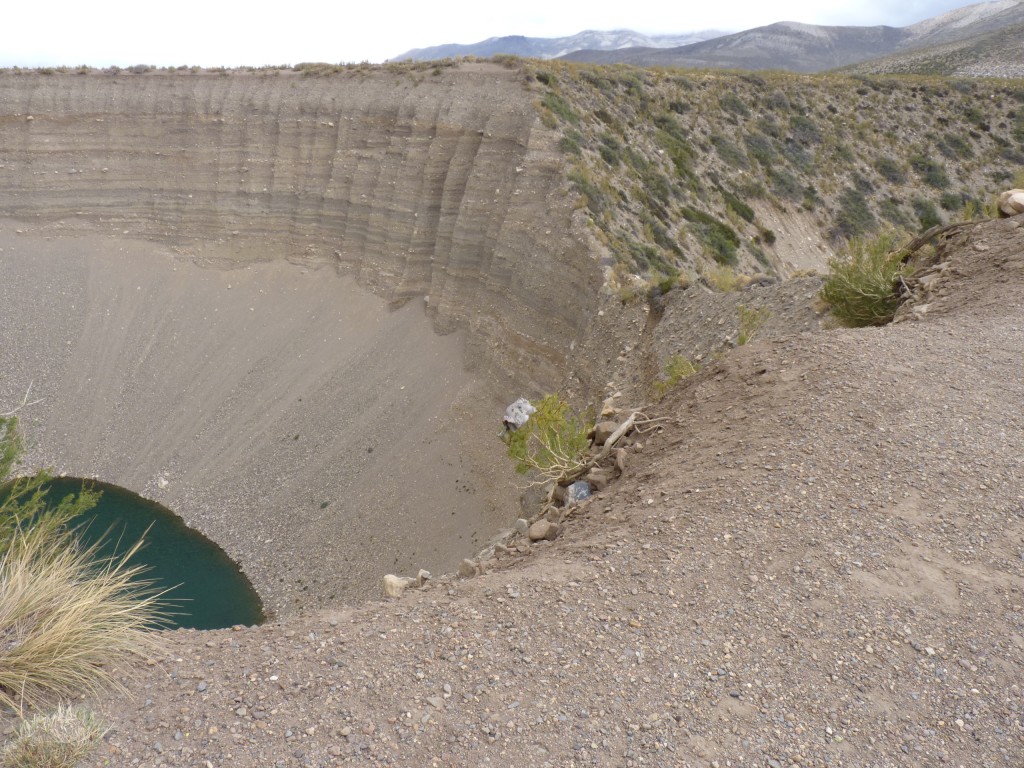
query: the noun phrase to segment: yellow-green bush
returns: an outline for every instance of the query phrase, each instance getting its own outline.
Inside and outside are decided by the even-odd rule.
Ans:
[[[900,245],[903,238],[896,230],[887,230],[869,239],[855,238],[849,242],[843,254],[829,261],[829,271],[820,295],[829,306],[833,315],[844,325],[858,327],[883,325],[891,321],[899,304],[898,280],[908,272]]]

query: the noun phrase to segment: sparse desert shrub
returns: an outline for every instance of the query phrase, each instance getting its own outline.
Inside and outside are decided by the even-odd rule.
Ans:
[[[923,230],[942,224],[942,218],[933,202],[929,199],[917,197],[911,201],[911,205],[918,219]]]
[[[569,155],[580,156],[582,151],[579,143],[582,137],[578,132],[574,131],[567,132],[560,140],[559,145],[562,152]]]
[[[728,209],[736,213],[740,218],[749,223],[753,222],[755,217],[755,213],[753,209],[734,194],[726,190],[722,190],[722,194]]]
[[[91,710],[80,707],[68,707],[61,705],[53,713],[35,716],[22,722],[11,739],[0,751],[0,765],[4,768],[74,768],[90,755],[108,730]]]
[[[786,160],[796,169],[804,173],[814,173],[814,161],[813,157],[803,146],[796,142],[788,139],[782,146],[782,153]]]
[[[840,196],[838,202],[839,207],[835,214],[832,234],[834,238],[848,240],[859,237],[876,228],[877,223],[862,192],[852,188],[848,188]]]
[[[777,154],[773,146],[770,138],[762,133],[756,132],[745,136],[744,141],[751,156],[759,163],[766,168],[771,166],[777,160]]]
[[[939,148],[943,155],[951,159],[969,159],[974,157],[974,152],[970,142],[961,135],[954,133],[947,133],[938,144]]]
[[[570,171],[568,176],[576,190],[581,196],[587,208],[596,215],[601,214],[608,205],[607,197],[600,187],[595,183],[587,170],[581,166],[577,166]]]
[[[745,103],[732,91],[727,91],[719,97],[719,105],[724,110],[743,117],[749,116],[750,112]]]
[[[116,674],[117,664],[127,656],[152,647],[152,628],[159,619],[157,596],[140,577],[140,568],[125,565],[141,545],[141,541],[114,559],[99,558],[96,546],[82,547],[71,524],[76,516],[96,503],[96,494],[83,493],[50,505],[42,486],[48,478],[45,474],[17,480],[3,492],[0,510],[0,706],[19,709],[25,705],[38,706],[53,700],[120,686]],[[0,481],[7,479],[21,447],[16,419],[0,417]]]
[[[898,199],[894,197],[888,197],[879,202],[878,206],[880,215],[888,222],[898,227],[906,227],[911,224],[911,220],[903,210]]]
[[[944,166],[940,163],[922,154],[918,153],[910,157],[909,161],[911,166],[914,170],[925,183],[937,189],[943,189],[949,186],[950,182]]]
[[[717,291],[725,293],[734,291],[738,289],[740,284],[739,278],[735,271],[730,267],[725,265],[721,265],[709,269],[702,273],[704,278],[711,287]]]
[[[681,354],[674,354],[669,358],[664,367],[660,378],[653,383],[653,392],[659,400],[684,379],[699,372],[700,367]]]
[[[567,402],[554,393],[546,396],[535,405],[536,410],[522,427],[506,434],[505,439],[508,455],[515,463],[516,472],[524,475],[532,470],[540,474],[544,481],[559,480],[584,466],[589,445],[588,433],[592,425],[589,420],[573,411]]]
[[[803,199],[804,195],[803,188],[799,181],[785,169],[774,167],[769,170],[768,175],[769,182],[773,191],[782,198],[792,201],[799,201]]]
[[[691,223],[694,233],[706,248],[711,251],[714,259],[721,265],[733,265],[737,262],[736,252],[740,244],[739,237],[732,228],[710,215],[698,210],[687,207],[682,207],[681,212],[685,219]]]
[[[566,100],[558,94],[553,92],[547,92],[542,99],[541,103],[548,111],[563,121],[575,125],[579,125],[580,120],[579,116],[572,108]]]
[[[965,203],[969,198],[963,193],[944,192],[939,199],[939,203],[940,207],[947,211],[957,211],[963,208]]]
[[[742,304],[738,306],[740,330],[736,342],[737,346],[741,346],[746,344],[753,339],[770,314],[770,311],[765,308],[753,309],[747,307]]]
[[[903,238],[897,230],[887,230],[870,239],[854,238],[847,245],[844,254],[829,260],[829,273],[819,295],[828,304],[833,315],[843,324],[852,327],[878,326],[890,322],[899,304],[896,283],[907,271],[900,245]]]
[[[820,130],[815,122],[806,116],[800,115],[795,115],[790,118],[790,130],[792,138],[798,143],[805,146],[817,144],[821,143],[823,138]]]
[[[620,153],[622,145],[615,137],[609,134],[604,134],[601,138],[601,144],[598,148],[602,157],[609,166],[614,168],[620,165],[622,161]]]
[[[765,105],[769,108],[776,111],[784,112],[788,111],[791,107],[790,101],[786,94],[782,91],[777,90],[768,95],[765,100]]]
[[[891,158],[882,156],[876,159],[874,163],[875,170],[887,181],[894,184],[904,184],[906,176],[904,170],[901,164]]]
[[[744,152],[736,145],[724,136],[719,134],[715,134],[710,137],[711,142],[724,162],[733,167],[742,170],[749,168],[749,162]]]

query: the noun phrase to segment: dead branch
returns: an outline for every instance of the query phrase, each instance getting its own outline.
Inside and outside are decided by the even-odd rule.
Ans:
[[[17,407],[7,412],[0,414],[0,417],[6,418],[13,416],[21,410],[39,403],[46,398],[39,398],[30,402],[28,401],[34,383],[34,379],[29,385],[21,402]]]

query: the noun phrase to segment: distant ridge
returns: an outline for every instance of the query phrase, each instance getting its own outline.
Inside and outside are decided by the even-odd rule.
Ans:
[[[614,50],[580,50],[562,57],[567,60],[606,64],[623,63],[641,66],[658,66],[691,68],[776,69],[800,72],[818,72],[854,65],[867,61],[988,36],[1003,39],[1007,29],[1024,23],[1024,4],[1019,0],[996,0],[970,5],[903,28],[892,27],[822,26],[785,21],[674,48],[637,47]]]
[[[653,48],[675,48],[721,36],[725,32],[709,30],[682,34],[649,36],[628,30],[599,31],[587,30],[572,36],[556,38],[543,38],[520,36],[493,37],[474,44],[447,44],[410,50],[389,60],[394,61],[414,60],[423,61],[468,56],[488,57],[501,54],[509,54],[525,57],[546,59],[557,58],[584,48],[599,51],[638,47]]]

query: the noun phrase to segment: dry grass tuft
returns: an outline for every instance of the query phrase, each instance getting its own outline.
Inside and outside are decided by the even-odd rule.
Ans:
[[[0,562],[0,705],[16,708],[43,705],[49,701],[120,686],[114,672],[117,663],[152,646],[154,634],[151,630],[160,617],[156,594],[149,583],[139,580],[140,569],[125,564],[141,543],[114,559],[98,559],[95,547],[80,547],[73,536],[54,536],[47,527],[19,528]]]
[[[74,768],[94,750],[98,741],[106,734],[107,729],[91,711],[84,708],[60,706],[50,714],[36,716],[22,723],[13,737],[0,752],[0,768]]]
[[[141,568],[126,564],[142,545],[141,541],[116,558],[101,558],[96,546],[84,547],[72,528],[78,515],[93,505],[99,495],[88,491],[50,504],[44,488],[46,474],[17,480],[0,494],[0,706],[20,710],[120,685],[116,675],[117,666],[132,655],[156,649],[154,628],[163,617],[158,601],[161,595],[146,581],[140,579]],[[0,483],[11,473],[22,445],[14,418],[0,417]]]

